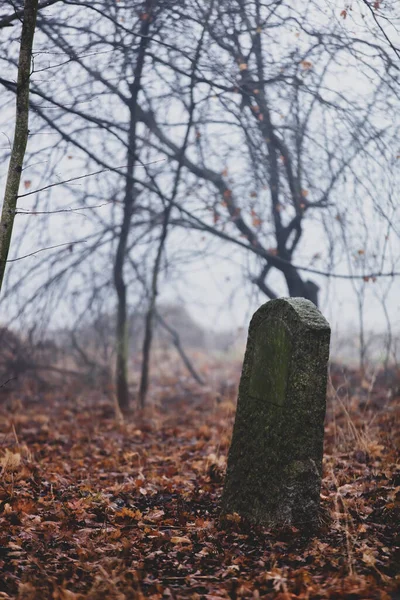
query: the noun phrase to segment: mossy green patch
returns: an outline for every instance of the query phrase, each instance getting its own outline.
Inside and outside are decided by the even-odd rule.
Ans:
[[[223,513],[236,512],[257,523],[268,525],[292,523],[298,525],[311,523],[317,520],[321,479],[326,386],[330,331],[329,324],[311,302],[301,298],[274,300],[263,305],[254,315],[251,322],[239,390],[239,397],[222,501]]]
[[[275,320],[270,318],[263,321],[258,328],[256,333],[252,367],[250,379],[249,394],[255,397],[280,406],[284,405],[286,397],[286,392],[292,349],[291,335],[285,324],[279,320]]]

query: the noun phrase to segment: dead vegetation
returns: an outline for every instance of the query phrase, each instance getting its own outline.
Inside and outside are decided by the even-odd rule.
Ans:
[[[400,467],[399,462],[399,372],[393,372],[389,383],[376,374],[373,380],[354,371],[332,368],[325,436],[324,478],[321,493],[321,517],[318,532],[308,537],[294,528],[272,531],[248,525],[235,514],[223,522],[219,519],[219,503],[234,412],[240,365],[214,365],[201,371],[207,385],[202,387],[173,370],[157,373],[152,394],[155,405],[122,421],[116,419],[112,402],[97,392],[77,392],[77,387],[42,393],[35,403],[28,394],[9,395],[1,410],[0,464],[0,598],[72,600],[76,599],[213,598],[377,598],[389,600],[399,588]]]

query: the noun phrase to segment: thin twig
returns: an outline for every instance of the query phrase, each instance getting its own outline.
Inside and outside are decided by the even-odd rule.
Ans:
[[[70,242],[56,245],[43,248],[40,249],[25,255],[12,259],[8,259],[7,262],[15,262],[37,254],[44,251],[65,246],[69,246],[72,248],[74,244],[81,243],[86,243],[87,240],[78,240],[76,241]]]
[[[370,11],[374,21],[388,43],[390,47],[396,55],[398,59],[399,57],[400,59],[400,53],[399,49],[395,46],[386,33],[381,24],[380,24],[376,14],[373,8],[368,0],[362,0],[366,7],[367,6]]]
[[[90,173],[76,177],[71,178],[63,181],[48,185],[43,187],[24,194],[19,195],[18,198],[22,198],[57,186],[87,178],[91,176],[97,175],[106,172],[115,171],[126,168],[126,164],[121,166],[118,166],[114,168],[109,168],[100,170]],[[157,159],[159,160],[152,161],[146,164],[152,164],[164,161],[165,159]],[[137,165],[144,167],[148,165]]]
[[[0,385],[0,389],[4,387],[10,382],[17,379],[17,377],[11,377]]]
[[[50,214],[67,213],[79,211],[95,209],[100,208],[109,204],[113,201],[108,201],[102,204],[76,208],[68,208],[51,211],[30,211],[23,209],[17,210],[15,214],[26,215],[34,215]]]

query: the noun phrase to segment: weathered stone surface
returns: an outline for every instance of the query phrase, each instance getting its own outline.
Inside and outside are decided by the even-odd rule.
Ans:
[[[326,403],[327,366],[329,354],[330,326],[312,302],[302,298],[274,299],[260,307],[251,320],[239,391],[237,410],[222,501],[223,513],[236,512],[254,522],[265,525],[288,524],[301,525],[315,523],[318,515],[322,465],[324,422]]]

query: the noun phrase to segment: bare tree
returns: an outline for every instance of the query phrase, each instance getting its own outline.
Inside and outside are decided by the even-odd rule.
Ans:
[[[162,229],[153,270],[149,306],[146,314],[145,325],[145,332],[143,346],[141,379],[139,390],[139,399],[141,407],[144,407],[148,389],[149,369],[150,354],[151,350],[153,325],[156,312],[156,300],[158,292],[158,281],[162,257],[167,238],[168,230],[171,214],[178,190],[182,171],[183,162],[193,124],[193,120],[195,108],[195,99],[196,73],[201,54],[207,26],[209,19],[212,14],[215,1],[211,0],[205,23],[192,61],[189,96],[188,117],[185,134],[182,145],[177,158],[178,163],[175,176],[171,197],[167,203],[164,210],[162,222]],[[181,353],[187,366],[188,362],[184,354]],[[181,345],[175,344],[179,351]],[[190,370],[194,373],[193,369]]]
[[[157,292],[164,287],[171,249],[179,247],[183,238],[191,240],[180,268],[183,275],[190,269],[188,258],[200,261],[211,238],[218,244],[228,244],[239,257],[248,281],[270,299],[285,293],[305,296],[317,303],[322,276],[362,281],[365,276],[397,273],[395,254],[383,244],[397,180],[396,143],[399,123],[391,116],[398,100],[398,66],[385,45],[365,33],[359,36],[343,28],[344,17],[318,0],[307,3],[220,1],[212,8],[202,0],[189,4],[166,1],[118,3],[102,0],[93,5],[78,1],[60,2],[41,11],[38,20],[38,49],[32,81],[33,128],[37,143],[28,165],[31,189],[20,195],[22,203],[36,199],[23,213],[41,212],[40,227],[26,219],[20,239],[48,245],[61,233],[81,230],[85,245],[61,248],[25,267],[33,284],[18,308],[19,315],[39,305],[50,314],[56,314],[55,307],[71,307],[79,317],[102,303],[113,311],[113,290],[117,284],[119,308],[117,378],[122,408],[128,406],[126,318],[130,306],[147,303],[148,341],[144,349],[143,390],[145,384]],[[363,249],[366,261],[348,269],[342,231],[344,227],[351,256]],[[12,278],[4,299],[14,298],[20,282]],[[15,56],[2,49],[1,65],[15,64]],[[370,219],[367,241],[359,233],[361,220]],[[394,209],[390,234],[397,236],[398,213]],[[2,76],[0,82],[10,93],[15,93],[13,82]],[[63,194],[55,193],[62,171]],[[15,27],[2,29],[15,40]],[[382,261],[367,260],[371,253],[378,253]],[[61,210],[62,226],[53,226]],[[197,56],[199,38],[203,38],[202,52]]]
[[[348,180],[356,181],[364,195],[358,171],[379,160],[393,176],[393,124],[389,124],[381,110],[399,90],[392,83],[398,69],[385,50],[370,39],[353,38],[331,23],[329,17],[322,19],[317,28],[310,16],[310,5],[304,11],[296,4],[289,10],[280,1],[270,5],[260,2],[220,2],[214,19],[209,26],[208,60],[203,68],[209,74],[201,80],[208,91],[203,100],[203,114],[195,125],[201,134],[197,140],[197,157],[185,155],[184,166],[197,178],[204,181],[209,196],[205,200],[203,218],[194,218],[185,204],[185,218],[188,223],[248,249],[258,258],[260,272],[252,276],[253,282],[271,299],[279,294],[266,280],[278,270],[284,277],[289,295],[305,296],[317,304],[318,285],[302,276],[302,271],[336,275],[330,268],[309,268],[294,259],[304,245],[306,227],[316,235],[324,213],[330,213],[330,227],[337,230],[335,238],[340,247],[340,214],[347,204],[341,202],[341,196],[355,193]],[[337,86],[335,79],[340,72],[342,55],[346,55],[350,66],[359,73],[368,91],[363,97],[349,89],[345,95]],[[143,115],[143,121],[176,158],[178,149],[159,124],[153,109]],[[366,174],[370,187],[380,188],[379,174]],[[284,30],[294,36],[285,44],[278,44]],[[224,134],[229,128],[233,135],[225,143]],[[380,193],[380,210],[388,202]],[[213,129],[219,127],[221,135],[213,137]],[[201,22],[201,10],[192,21]],[[210,167],[211,162],[221,165],[219,170]],[[170,63],[183,77],[182,68]],[[315,252],[315,260],[324,259]],[[155,62],[165,64],[158,56]]]
[[[126,410],[129,405],[128,378],[128,338],[127,315],[126,285],[123,272],[132,217],[138,192],[134,186],[134,177],[137,147],[138,105],[138,99],[142,84],[142,76],[147,47],[149,42],[150,25],[153,18],[153,0],[146,0],[143,5],[142,24],[140,31],[140,41],[132,83],[129,87],[130,97],[128,105],[129,113],[129,126],[127,156],[127,166],[123,215],[118,241],[114,269],[114,282],[118,298],[117,311],[117,323],[116,342],[117,346],[116,381],[118,403],[121,410]]]

